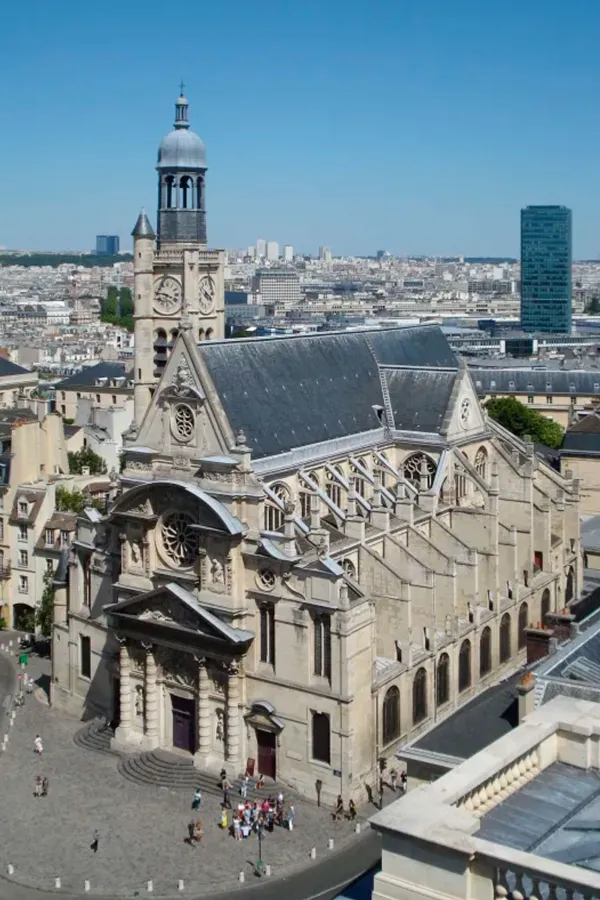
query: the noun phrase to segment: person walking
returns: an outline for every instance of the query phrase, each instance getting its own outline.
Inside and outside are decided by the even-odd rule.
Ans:
[[[43,745],[41,737],[37,734],[34,740],[34,751],[37,755],[41,756],[43,752]]]
[[[407,790],[407,775],[406,771],[403,771],[400,776],[401,790],[402,794],[406,794]]]
[[[383,803],[384,788],[384,784],[383,777],[380,777],[379,782],[379,809],[382,809]]]
[[[230,809],[232,808],[231,804],[230,795],[231,786],[229,782],[225,776],[222,783],[223,795],[223,807]]]
[[[34,791],[34,797],[39,798],[42,794],[42,779],[40,775],[38,775],[35,780]]]
[[[190,846],[195,846],[196,839],[195,836],[195,821],[193,818],[188,824],[188,842]]]
[[[42,780],[42,797],[47,797],[49,792],[49,780],[47,776],[44,776]]]
[[[197,811],[200,807],[201,803],[201,793],[199,787],[195,792],[193,798],[192,805],[192,809]]]
[[[354,801],[350,798],[348,809],[348,816],[351,822],[356,819],[357,813]]]
[[[99,845],[99,831],[95,828],[93,835],[93,839],[90,848],[96,855]]]
[[[240,794],[242,798],[246,799],[247,795],[249,782],[249,777],[247,772],[243,778],[241,783],[240,790]]]

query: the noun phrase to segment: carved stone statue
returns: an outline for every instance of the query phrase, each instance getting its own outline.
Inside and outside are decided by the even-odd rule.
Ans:
[[[131,558],[133,566],[139,567],[142,565],[143,557],[143,549],[140,541],[133,541],[131,545]]]
[[[216,732],[215,734],[217,742],[224,742],[224,713],[222,709],[216,709]]]
[[[224,584],[224,569],[223,565],[219,559],[215,558],[212,562],[211,567],[212,581],[216,584]]]
[[[143,688],[140,684],[136,686],[135,703],[135,713],[137,717],[143,717],[144,709],[144,697]]]

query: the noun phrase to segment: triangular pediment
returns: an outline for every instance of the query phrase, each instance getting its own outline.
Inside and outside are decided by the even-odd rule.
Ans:
[[[457,373],[446,415],[442,430],[449,444],[460,442],[480,434],[486,430],[486,424],[479,400],[470,375],[466,367],[461,367]]]
[[[181,631],[189,632],[214,640],[239,647],[249,643],[253,636],[251,632],[234,628],[203,607],[192,593],[174,582],[148,592],[142,593],[112,605],[106,609],[107,613],[120,621],[136,620],[140,623],[147,622],[155,626],[163,627],[166,632]]]

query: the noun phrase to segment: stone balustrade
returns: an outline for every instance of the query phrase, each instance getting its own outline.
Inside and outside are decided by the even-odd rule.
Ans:
[[[600,897],[600,889],[576,878],[568,881],[551,877],[546,873],[530,871],[515,871],[502,867],[498,867],[494,887],[494,895],[497,900],[595,900]]]
[[[530,750],[496,772],[480,785],[461,798],[455,805],[459,808],[463,808],[478,817],[482,816],[530,781],[540,772],[540,757],[537,746]]]

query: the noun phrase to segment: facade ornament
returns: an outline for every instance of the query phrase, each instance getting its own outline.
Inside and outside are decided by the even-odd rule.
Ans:
[[[323,558],[327,556],[329,551],[328,543],[326,539],[322,538],[319,543],[317,550],[318,556],[319,558]]]
[[[222,562],[217,558],[213,558],[211,565],[211,571],[212,579],[213,583],[218,584],[224,584],[225,580],[224,575],[224,568]]]
[[[287,516],[293,516],[295,508],[295,504],[293,500],[289,499],[284,500],[284,514]]]
[[[215,712],[216,721],[215,734],[216,741],[219,743],[223,743],[225,739],[224,714],[224,710],[218,708]]]
[[[179,362],[171,383],[172,391],[176,394],[183,396],[189,396],[190,392],[195,390],[195,385],[193,376],[186,357],[182,356]]]
[[[135,713],[138,718],[142,718],[144,713],[144,702],[143,685],[136,685],[135,692]]]
[[[141,542],[137,540],[133,540],[131,544],[131,557],[132,565],[136,567],[142,567],[143,563],[143,548]]]
[[[238,448],[246,447],[246,436],[242,428],[240,428],[236,435],[235,441]]]

